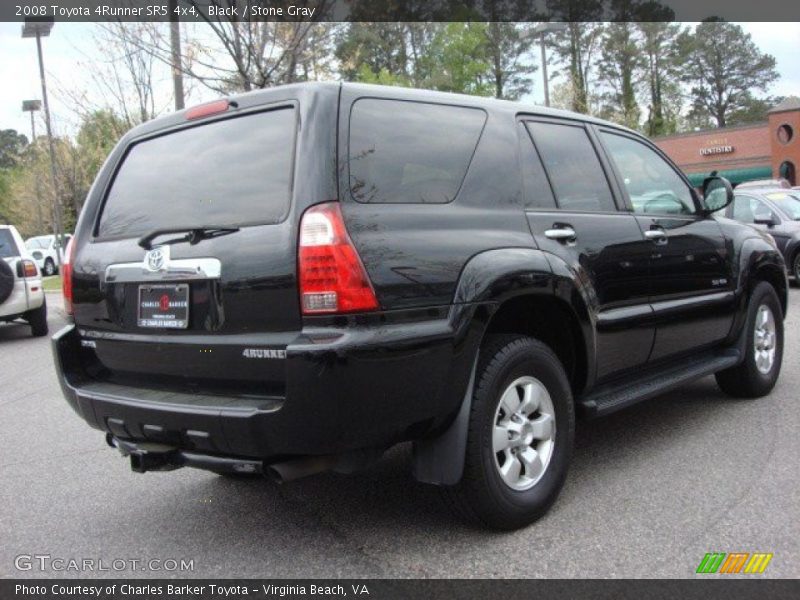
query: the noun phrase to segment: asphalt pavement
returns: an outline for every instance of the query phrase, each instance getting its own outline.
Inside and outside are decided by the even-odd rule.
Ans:
[[[453,517],[439,499],[436,489],[415,482],[410,475],[410,447],[396,447],[371,469],[353,476],[326,474],[282,485],[260,480],[234,480],[191,469],[141,475],[131,472],[127,461],[73,413],[61,395],[52,364],[49,338],[31,339],[27,325],[0,324],[0,577],[110,576],[147,577],[695,577],[695,569],[706,552],[768,552],[774,555],[763,576],[800,578],[800,289],[791,289],[783,372],[772,395],[758,400],[733,400],[720,393],[711,377],[604,419],[579,423],[573,465],[559,500],[541,521],[521,531],[499,534],[468,527]],[[51,333],[64,325],[59,295],[48,293]],[[77,572],[69,561],[91,560],[95,571]],[[191,562],[193,571],[166,570],[182,559]]]

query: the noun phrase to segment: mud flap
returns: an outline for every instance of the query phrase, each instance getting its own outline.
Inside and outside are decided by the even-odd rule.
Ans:
[[[437,485],[456,485],[463,475],[470,412],[477,366],[477,357],[471,372],[466,393],[458,413],[449,427],[438,436],[434,438],[415,441],[413,447],[413,475],[417,481]]]

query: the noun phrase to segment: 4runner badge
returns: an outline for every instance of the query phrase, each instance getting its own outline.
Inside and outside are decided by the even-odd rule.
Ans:
[[[144,265],[146,269],[152,272],[156,272],[164,269],[169,261],[170,255],[169,246],[159,246],[150,250],[145,254],[144,261]]]
[[[247,348],[242,351],[242,356],[246,358],[265,359],[286,359],[286,351],[277,349],[263,349]]]

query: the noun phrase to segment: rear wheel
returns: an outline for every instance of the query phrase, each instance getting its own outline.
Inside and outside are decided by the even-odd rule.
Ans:
[[[47,258],[44,264],[43,272],[45,276],[53,276],[56,272],[56,267],[54,262],[51,258]]]
[[[497,335],[488,339],[481,351],[473,395],[463,477],[457,485],[444,488],[444,495],[458,511],[469,520],[492,528],[508,530],[525,526],[541,517],[555,500],[565,480],[574,440],[574,407],[567,377],[558,359],[548,347],[533,338],[515,335]]]
[[[741,364],[717,373],[715,377],[719,386],[725,393],[734,397],[749,398],[761,397],[769,393],[775,385],[781,369],[783,346],[783,318],[782,309],[774,288],[767,283],[763,282],[758,284],[751,294],[746,325],[745,355]]]
[[[44,299],[42,304],[39,308],[31,310],[25,314],[25,318],[31,327],[31,330],[33,337],[41,337],[48,334],[47,311],[46,302]]]

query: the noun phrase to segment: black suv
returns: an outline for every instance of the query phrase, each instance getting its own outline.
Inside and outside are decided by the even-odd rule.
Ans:
[[[142,472],[192,466],[229,474],[265,474],[283,481],[329,469],[347,473],[364,466],[397,442],[414,441],[414,476],[440,487],[465,515],[495,529],[527,525],[546,511],[564,482],[572,449],[575,415],[601,416],[712,373],[723,390],[734,396],[760,397],[772,389],[780,372],[788,285],[784,262],[772,239],[751,227],[712,215],[733,201],[728,181],[709,177],[701,199],[681,172],[649,141],[628,129],[577,114],[482,98],[352,84],[290,85],[217,101],[145,123],[127,134],[104,164],[83,208],[64,273],[65,297],[75,322],[54,336],[55,355],[65,396],[74,409]]]

